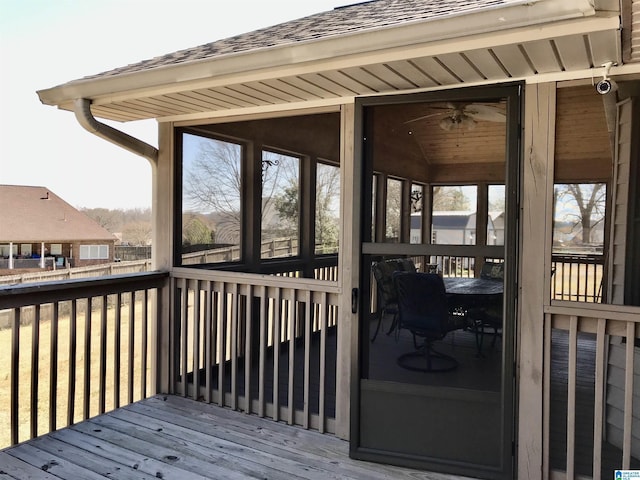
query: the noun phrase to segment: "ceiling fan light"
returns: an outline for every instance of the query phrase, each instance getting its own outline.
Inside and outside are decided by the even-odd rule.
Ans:
[[[439,127],[443,130],[448,131],[452,130],[456,124],[453,120],[452,118],[448,117],[442,119],[439,123]]]

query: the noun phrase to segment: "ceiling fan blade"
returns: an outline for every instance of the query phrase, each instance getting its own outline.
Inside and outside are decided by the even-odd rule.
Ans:
[[[464,114],[469,116],[476,120],[480,121],[499,122],[503,123],[506,121],[506,117],[504,113],[496,107],[489,105],[473,104],[469,104],[464,109]]]
[[[418,117],[405,121],[404,124],[412,123],[418,121],[436,116],[449,115],[449,111],[442,111],[444,112],[434,113]]]

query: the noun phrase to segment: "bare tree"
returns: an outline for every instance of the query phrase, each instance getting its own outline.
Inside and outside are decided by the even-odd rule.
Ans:
[[[571,184],[557,184],[554,189],[556,210],[556,217],[561,216],[565,220],[572,224],[572,231],[576,232],[581,230],[581,239],[583,244],[593,243],[592,232],[597,225],[604,221],[605,215],[606,193],[606,185],[603,183],[573,183]]]

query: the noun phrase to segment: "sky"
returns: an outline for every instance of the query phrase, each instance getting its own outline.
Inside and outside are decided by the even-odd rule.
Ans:
[[[151,206],[151,170],[148,161],[89,133],[80,126],[72,113],[41,104],[36,91],[111,69],[209,42],[357,2],[356,0],[22,0],[0,0],[0,184],[39,186],[46,187],[76,208],[104,208],[115,209],[146,208]],[[153,120],[123,123],[105,122],[157,147],[157,123]]]

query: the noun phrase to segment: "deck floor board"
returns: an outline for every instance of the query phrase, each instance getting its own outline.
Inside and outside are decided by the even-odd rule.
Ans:
[[[181,397],[157,395],[66,428],[0,451],[0,478],[33,479],[161,478],[166,479],[281,479],[285,480],[306,479],[437,480],[455,480],[463,477],[421,471],[349,459],[347,442],[331,436]]]

